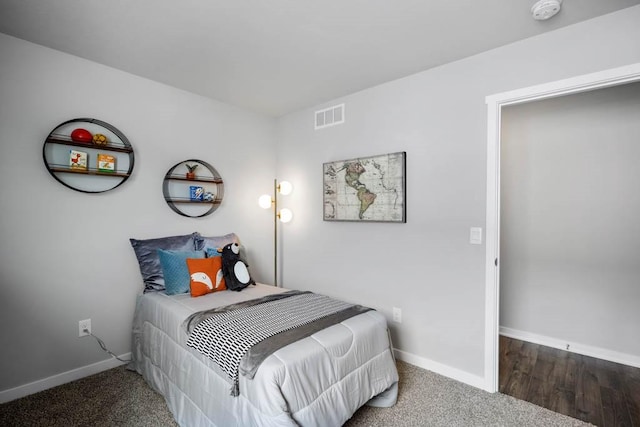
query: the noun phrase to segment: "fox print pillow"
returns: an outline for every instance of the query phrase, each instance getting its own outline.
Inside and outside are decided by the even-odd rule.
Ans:
[[[190,277],[190,293],[193,298],[217,291],[226,290],[226,286],[222,270],[222,257],[210,257],[212,258],[192,259],[187,259],[186,261]]]

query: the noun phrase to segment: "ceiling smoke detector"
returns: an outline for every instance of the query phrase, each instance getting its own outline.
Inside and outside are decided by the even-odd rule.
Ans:
[[[561,7],[562,0],[539,0],[532,6],[531,10],[534,20],[546,20],[554,16],[560,11]]]

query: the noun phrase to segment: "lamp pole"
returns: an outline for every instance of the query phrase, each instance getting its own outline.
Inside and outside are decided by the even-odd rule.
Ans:
[[[278,287],[278,243],[277,245],[278,240],[277,229],[278,217],[277,196],[277,192],[278,188],[277,179],[274,179],[274,194],[273,198],[274,216],[274,286]]]

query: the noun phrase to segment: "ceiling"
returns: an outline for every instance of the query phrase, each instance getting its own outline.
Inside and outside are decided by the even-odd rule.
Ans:
[[[121,70],[227,103],[273,116],[278,116],[545,32],[638,4],[640,0],[564,0],[561,13],[546,21],[534,21],[530,10],[534,0],[183,0],[0,0],[0,32],[97,62]]]

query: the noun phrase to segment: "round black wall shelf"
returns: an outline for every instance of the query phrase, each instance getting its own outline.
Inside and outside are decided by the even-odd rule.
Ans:
[[[43,160],[48,171],[58,182],[71,189],[86,193],[99,193],[109,191],[123,184],[131,175],[134,165],[134,154],[132,146],[126,137],[117,128],[105,122],[90,118],[77,118],[62,123],[52,130],[45,140],[43,147]]]
[[[190,217],[203,217],[212,213],[220,206],[224,195],[224,182],[214,167],[205,161],[194,159],[189,159],[174,165],[166,174],[163,181],[163,194],[166,202],[173,211],[183,216]],[[190,167],[195,169],[190,174]]]

